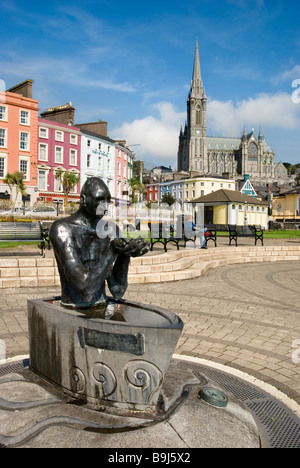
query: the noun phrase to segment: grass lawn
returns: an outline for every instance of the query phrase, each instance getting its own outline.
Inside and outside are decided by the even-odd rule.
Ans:
[[[284,230],[286,231],[278,230],[266,230],[264,233],[264,238],[269,239],[291,239],[300,238],[300,230]],[[149,235],[149,231],[143,230],[144,231],[140,231],[130,232],[122,231],[122,236],[124,237],[133,238],[142,237],[146,239],[144,240],[148,240],[150,239]],[[227,237],[228,235],[228,231],[217,231],[217,236],[222,237]]]
[[[286,231],[278,230],[264,231],[264,239],[300,239],[300,230],[284,230]],[[38,246],[41,242],[24,242],[20,243],[18,242],[0,242],[0,249],[18,249],[19,246],[26,245]],[[150,231],[145,230],[141,231],[130,232],[122,231],[122,237],[134,238],[143,237],[146,241],[150,241],[149,232]],[[229,232],[224,231],[218,231],[217,234],[220,237],[227,237]]]
[[[283,231],[279,230],[271,230],[269,231],[265,231],[264,233],[264,237],[267,239],[287,239],[300,238],[300,230],[287,230]]]
[[[20,246],[25,245],[33,245],[37,246],[41,243],[39,242],[29,242],[31,241],[26,242],[22,242],[22,243],[16,241],[8,242],[7,242],[3,241],[5,242],[0,242],[0,249],[8,249],[6,248],[16,249]]]

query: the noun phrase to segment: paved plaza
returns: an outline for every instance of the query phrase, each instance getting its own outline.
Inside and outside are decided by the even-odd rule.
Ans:
[[[233,265],[216,268],[209,271],[201,277],[183,281],[149,284],[130,284],[125,298],[135,301],[160,306],[173,311],[180,316],[184,323],[184,331],[176,349],[176,354],[200,358],[225,365],[244,372],[275,387],[300,404],[300,309],[299,302],[300,268],[299,262],[273,262]],[[0,340],[5,343],[6,358],[29,354],[27,318],[27,299],[50,297],[60,294],[60,287],[56,286],[30,288],[10,288],[1,290],[0,319]],[[158,251],[153,254],[162,253]]]

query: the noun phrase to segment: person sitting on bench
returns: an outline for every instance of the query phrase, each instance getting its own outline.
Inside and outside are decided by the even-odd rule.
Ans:
[[[207,229],[203,227],[204,228],[199,228],[194,224],[192,216],[188,216],[184,224],[184,233],[186,237],[191,238],[196,236],[196,239],[200,238],[200,248],[203,249],[207,249],[207,247],[204,233],[208,230]]]

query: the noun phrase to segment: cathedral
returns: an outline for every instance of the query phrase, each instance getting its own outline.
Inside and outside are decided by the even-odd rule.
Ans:
[[[193,74],[190,91],[187,102],[187,121],[184,129],[181,129],[179,137],[178,160],[177,171],[194,172],[203,175],[222,176],[225,172],[230,178],[241,179],[247,173],[254,183],[273,183],[275,176],[274,154],[266,143],[261,130],[256,138],[253,128],[248,134],[245,128],[240,138],[229,138],[207,137],[206,132],[207,106],[207,99],[201,75],[198,42],[197,40],[195,54]]]

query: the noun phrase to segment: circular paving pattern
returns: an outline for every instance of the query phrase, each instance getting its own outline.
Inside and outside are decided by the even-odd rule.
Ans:
[[[131,300],[160,306],[171,310],[182,318],[185,324],[184,330],[175,353],[204,359],[238,369],[272,385],[300,404],[300,307],[299,303],[300,267],[299,262],[265,263],[227,266],[211,270],[199,278],[179,282],[129,285],[126,297]],[[40,288],[3,289],[1,293],[0,316],[0,339],[2,358],[28,354],[27,299],[51,297],[60,294],[60,287],[42,287]]]

